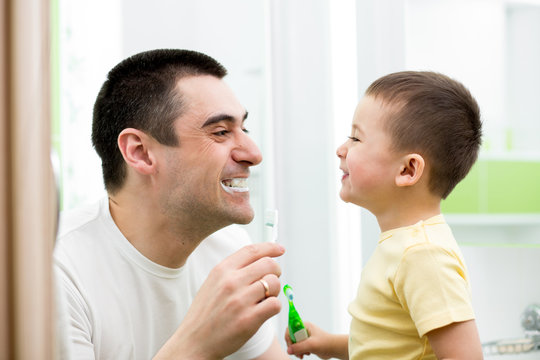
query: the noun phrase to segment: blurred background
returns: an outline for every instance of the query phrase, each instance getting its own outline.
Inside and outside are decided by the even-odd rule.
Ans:
[[[287,252],[279,261],[283,269],[283,282],[294,287],[296,307],[302,317],[332,332],[347,332],[350,320],[346,307],[354,298],[362,267],[377,243],[379,228],[372,214],[339,200],[340,174],[335,149],[347,138],[355,106],[369,84],[382,75],[399,70],[430,70],[442,72],[464,83],[478,100],[482,113],[485,134],[480,159],[471,172],[444,203],[442,208],[464,253],[472,280],[473,300],[482,342],[525,338],[521,315],[528,305],[540,302],[540,129],[540,0],[491,0],[154,0],[51,0],[51,70],[52,146],[59,159],[60,206],[63,210],[95,201],[104,195],[100,163],[90,143],[91,116],[94,99],[109,70],[125,57],[153,48],[184,48],[201,51],[217,59],[230,71],[226,79],[250,114],[246,125],[265,156],[262,164],[253,170],[250,185],[256,219],[246,227],[255,241],[268,241],[269,233],[263,222],[266,209],[279,210],[278,241],[286,246]],[[287,315],[286,301],[282,295],[284,308],[276,323],[282,347]],[[515,355],[488,355],[487,359],[539,359],[540,352]]]

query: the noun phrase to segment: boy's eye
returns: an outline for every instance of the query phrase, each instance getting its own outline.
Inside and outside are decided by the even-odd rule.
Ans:
[[[249,134],[249,130],[246,128],[242,128],[242,131],[247,134]]]
[[[361,141],[357,138],[352,136],[348,136],[348,139],[352,140],[354,142]]]

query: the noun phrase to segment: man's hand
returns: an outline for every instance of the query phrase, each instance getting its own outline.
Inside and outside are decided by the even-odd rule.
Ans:
[[[224,260],[213,269],[201,287],[182,323],[178,329],[153,359],[221,359],[239,349],[259,328],[265,321],[280,312],[281,303],[277,298],[280,291],[280,281],[281,269],[273,257],[281,256],[285,250],[281,245],[273,243],[261,243],[246,246]],[[265,294],[266,289],[260,279],[264,280],[268,286],[268,298]]]

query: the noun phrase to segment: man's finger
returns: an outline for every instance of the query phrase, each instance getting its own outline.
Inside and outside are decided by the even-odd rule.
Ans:
[[[281,285],[279,279],[274,275],[265,275],[263,278],[257,280],[250,285],[249,294],[249,300],[257,303],[264,300],[269,297],[277,297],[279,294]]]
[[[261,324],[273,316],[277,315],[281,309],[281,301],[275,297],[269,297],[255,305],[253,317],[257,319]]]
[[[223,266],[236,269],[242,268],[264,257],[277,257],[282,255],[285,251],[284,247],[280,244],[267,242],[263,243],[252,244],[245,246],[225,259],[221,264]]]
[[[238,277],[239,281],[245,281],[251,283],[267,275],[274,275],[277,277],[281,276],[281,268],[279,264],[273,259],[269,257],[264,257],[257,260],[252,263],[247,265],[239,271]]]

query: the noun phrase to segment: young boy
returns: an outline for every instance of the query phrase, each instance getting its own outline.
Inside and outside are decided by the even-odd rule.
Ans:
[[[311,323],[307,323],[310,338],[292,345],[287,335],[288,352],[299,357],[312,352],[325,360],[334,357],[353,360],[384,359],[483,359],[482,350],[471,304],[469,279],[463,257],[453,236],[440,211],[440,203],[467,174],[477,158],[481,141],[480,111],[475,100],[463,85],[437,72],[409,72],[392,73],[377,80],[369,87],[354,114],[351,136],[337,151],[343,173],[340,195],[342,200],[362,206],[376,216],[381,232],[377,247],[363,270],[357,296],[349,308],[352,319],[349,336],[328,334]]]

